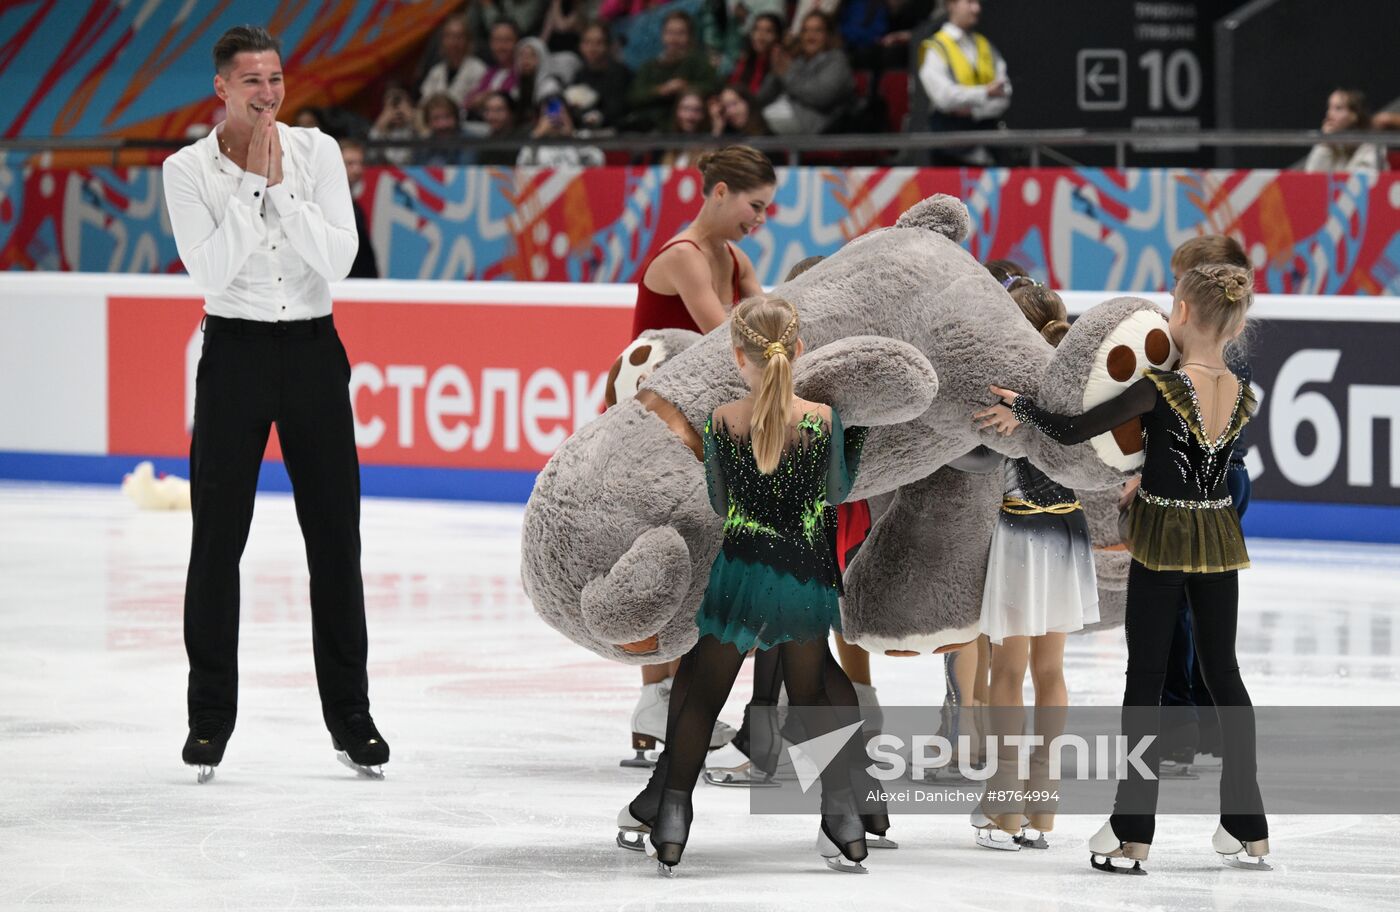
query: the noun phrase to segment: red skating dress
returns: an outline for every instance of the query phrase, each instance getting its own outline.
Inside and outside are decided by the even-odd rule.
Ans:
[[[662,294],[649,289],[644,282],[644,277],[652,262],[666,250],[678,244],[690,244],[700,250],[699,246],[690,240],[681,239],[669,242],[647,261],[639,273],[637,284],[637,295],[631,336],[633,340],[644,331],[669,328],[689,329],[698,332],[699,328],[690,314],[679,294]],[[728,309],[738,304],[741,298],[739,262],[732,246],[726,245],[733,265],[732,296]]]

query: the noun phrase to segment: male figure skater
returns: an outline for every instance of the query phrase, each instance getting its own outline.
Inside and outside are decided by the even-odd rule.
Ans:
[[[205,295],[204,339],[197,375],[191,462],[193,534],[185,597],[184,633],[189,663],[187,764],[200,766],[199,782],[212,777],[235,725],[238,679],[239,565],[252,517],[257,479],[271,424],[276,424],[309,563],[314,658],[324,719],[342,762],[376,778],[390,753],[369,712],[366,632],[359,538],[359,472],[348,389],[350,364],[332,321],[328,283],[347,276],[359,244],[345,169],[336,141],[316,130],[285,127],[275,120],[285,93],[278,41],[261,27],[230,28],[214,45],[214,91],[225,104],[226,120],[209,135],[165,160],[163,172],[166,201],[181,261]]]

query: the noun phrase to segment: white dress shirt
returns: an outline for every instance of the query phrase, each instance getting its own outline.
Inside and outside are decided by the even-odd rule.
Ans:
[[[331,314],[332,305],[328,283],[346,277],[357,253],[358,238],[346,173],[337,142],[317,129],[295,128],[279,124],[284,181],[270,188],[265,177],[243,171],[221,152],[217,130],[166,159],[163,166],[164,192],[176,245],[184,267],[205,294],[205,313],[216,316],[274,322],[315,318]]]
[[[1006,94],[1000,97],[990,97],[986,86],[965,86],[955,81],[950,65],[937,50],[930,49],[925,54],[918,76],[933,108],[947,114],[960,113],[966,109],[976,121],[1000,117],[1007,109],[1010,103],[1011,85],[1008,78],[1006,62],[993,45],[991,50],[995,65],[995,78],[1005,81]],[[977,46],[968,32],[946,21],[940,30],[952,38],[974,69],[977,59]]]

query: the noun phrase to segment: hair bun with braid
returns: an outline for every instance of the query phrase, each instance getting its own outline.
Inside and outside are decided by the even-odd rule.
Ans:
[[[1192,268],[1178,282],[1176,296],[1190,305],[1192,321],[1201,321],[1201,325],[1228,337],[1238,333],[1245,322],[1246,313],[1252,302],[1253,275],[1249,270],[1229,265],[1206,265]]]
[[[1211,265],[1197,267],[1192,271],[1200,273],[1224,294],[1225,298],[1232,304],[1242,301],[1252,290],[1252,284],[1249,272],[1238,267],[1227,265]]]

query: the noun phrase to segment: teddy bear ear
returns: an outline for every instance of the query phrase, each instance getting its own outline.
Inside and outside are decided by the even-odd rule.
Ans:
[[[937,194],[919,202],[900,215],[894,227],[906,227],[923,228],[943,235],[960,244],[970,233],[971,227],[969,211],[961,200],[946,194]]]

